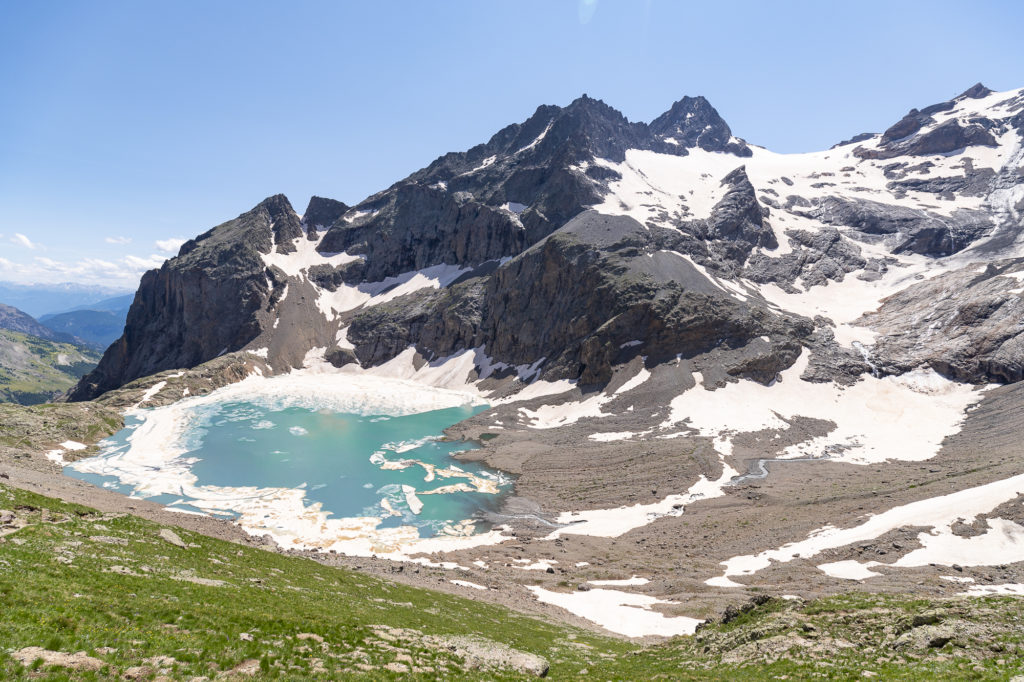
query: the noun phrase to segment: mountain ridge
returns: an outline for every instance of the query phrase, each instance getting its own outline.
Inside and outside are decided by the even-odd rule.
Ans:
[[[354,206],[314,196],[301,219],[283,195],[270,196],[250,211],[185,243],[177,257],[144,277],[140,292],[199,286],[210,297],[214,282],[228,294],[191,312],[184,294],[135,301],[125,334],[72,395],[80,400],[160,369],[193,366],[224,352],[235,352],[263,338],[284,367],[300,367],[309,348],[320,345],[335,359],[383,362],[396,354],[400,337],[430,357],[456,351],[458,343],[503,344],[492,322],[492,336],[469,332],[483,317],[462,318],[445,332],[427,331],[432,343],[403,334],[383,346],[379,335],[367,334],[359,313],[331,312],[329,298],[441,266],[458,269],[459,283],[481,277],[493,286],[500,269],[591,209],[602,215],[628,214],[639,222],[645,239],[628,246],[641,252],[676,253],[729,298],[755,295],[768,315],[777,302],[763,299],[766,284],[791,293],[854,275],[869,279],[883,277],[900,253],[919,253],[932,260],[958,253],[1000,228],[973,197],[990,195],[998,177],[1012,190],[1020,184],[963,156],[962,177],[922,178],[947,161],[924,160],[915,167],[890,159],[918,157],[930,148],[929,136],[949,137],[942,127],[963,120],[989,137],[965,139],[968,149],[994,149],[988,141],[996,130],[1003,137],[1024,132],[1021,91],[994,93],[978,84],[954,99],[908,114],[914,125],[899,123],[846,151],[850,165],[838,167],[825,151],[809,155],[771,155],[738,139],[704,97],[684,97],[650,123],[632,123],[605,103],[583,95],[565,107],[543,105],[523,123],[507,126],[479,146],[446,155]],[[541,357],[580,357],[582,344],[604,345],[592,335],[611,321],[605,318],[565,340],[567,347],[532,346],[533,358],[519,354],[498,360],[526,365]],[[783,195],[773,187],[793,184],[784,174],[766,178],[766,170],[790,158],[818,160],[824,165],[801,194]],[[280,315],[282,298],[293,294],[318,302],[319,309],[291,310],[297,344],[273,342],[271,325]],[[636,164],[654,161],[685,174],[694,173],[688,196],[673,197]],[[549,360],[549,377],[607,381],[608,366],[586,373],[578,359],[566,366]],[[147,346],[139,327],[164,328],[160,335],[176,341],[141,352],[134,345]],[[352,324],[375,349],[347,350],[348,340],[335,338]],[[297,253],[305,248],[294,272],[285,272],[273,259]],[[850,191],[828,193],[836,176],[852,176]],[[979,114],[988,103],[1015,115],[988,119]],[[931,196],[947,201],[962,196],[962,208],[931,207]],[[739,283],[738,295],[715,283],[719,278]],[[810,343],[808,330],[779,343]],[[484,290],[477,287],[476,300],[461,305],[478,310]],[[786,229],[786,222],[818,224],[817,228]],[[530,283],[503,277],[508,290]],[[980,381],[987,373],[979,369],[962,377]],[[867,190],[854,184],[869,181],[880,185]],[[844,367],[864,367],[852,356]],[[918,136],[925,146],[905,147]]]
[[[749,156],[701,147],[701,126],[661,134],[694,143],[683,154],[658,151],[634,124],[594,99],[546,109],[469,152],[451,154],[354,206],[314,197],[302,218],[280,194],[199,236],[142,282],[122,338],[71,396],[125,409],[156,407],[145,419],[172,419],[224,385],[245,380],[238,392],[320,386],[329,391],[383,378],[456,393],[488,407],[446,430],[447,437],[480,443],[457,459],[477,460],[515,477],[515,497],[482,520],[509,527],[509,534],[473,536],[443,556],[464,577],[589,618],[582,570],[631,588],[622,599],[644,596],[675,602],[662,615],[679,633],[741,594],[819,595],[856,589],[939,595],[1019,592],[1024,576],[1020,450],[1024,381],[1024,89],[1001,93],[972,88],[969,95],[918,110],[906,132],[874,134],[842,147],[802,154],[778,154],[748,143]],[[297,511],[293,506],[245,527],[294,548],[346,551],[341,537],[315,521],[301,538],[277,521]],[[671,118],[694,121],[701,104],[692,99]],[[712,147],[736,142],[721,134],[704,139]],[[303,518],[327,519],[311,500]]]

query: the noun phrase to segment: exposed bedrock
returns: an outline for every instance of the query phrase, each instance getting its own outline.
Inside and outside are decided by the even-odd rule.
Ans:
[[[918,124],[917,130],[913,130],[909,139],[892,141],[876,149],[867,150],[859,148],[853,152],[856,156],[866,159],[886,159],[901,156],[924,156],[950,153],[974,146],[983,146],[992,147],[997,146],[997,140],[982,122],[963,125],[953,118],[923,133],[919,133],[921,120],[915,120],[911,123]],[[912,129],[914,125],[907,125],[907,130]],[[894,132],[902,132],[902,128]]]
[[[769,209],[761,205],[743,166],[726,175],[720,183],[727,188],[723,197],[716,203],[708,220],[708,236],[713,239],[726,241],[729,246],[728,255],[741,263],[754,247],[776,248],[778,244],[773,231],[764,221]]]
[[[778,312],[749,283],[776,283],[791,294],[852,275],[869,281],[883,276],[909,253],[939,259],[972,248],[980,261],[1017,253],[1022,208],[1019,139],[1012,131],[1024,132],[1024,93],[1009,95],[1001,102],[971,102],[992,93],[978,85],[953,100],[914,111],[869,144],[872,153],[900,156],[882,164],[853,158],[842,170],[812,169],[799,180],[850,174],[871,168],[884,174],[885,189],[812,182],[838,188],[802,198],[791,178],[756,192],[746,172],[762,162],[703,98],[683,98],[651,123],[632,122],[600,100],[584,96],[565,107],[541,106],[526,121],[505,127],[480,146],[445,156],[355,206],[314,196],[301,219],[281,194],[187,242],[176,257],[143,277],[122,336],[71,395],[82,400],[161,370],[192,367],[233,350],[249,349],[274,373],[305,364],[314,348],[333,364],[377,365],[414,346],[427,361],[482,347],[494,363],[538,366],[545,379],[569,378],[591,386],[609,381],[613,367],[645,356],[649,365],[699,357],[705,382],[741,376],[767,382],[792,363],[802,346],[813,350],[807,377],[848,381],[866,371],[897,372],[924,365],[965,380],[1019,380],[1019,298],[1014,277],[992,275],[990,285],[961,273],[949,275],[951,297],[937,276],[892,297],[866,322],[881,333],[869,363],[857,349],[841,349],[827,332],[829,323]],[[650,191],[653,218],[646,224],[590,211],[608,196],[630,149],[684,156],[699,150],[717,152],[724,177],[701,175],[703,215],[657,211],[658,191],[694,194],[685,177]],[[382,280],[400,275],[409,294],[389,300]],[[650,154],[636,154],[630,164],[679,162]],[[316,240],[320,257],[345,251],[356,259],[317,257],[303,239]],[[416,273],[443,264],[465,270],[451,282],[452,267]],[[963,147],[986,152],[950,160]],[[878,202],[853,198],[846,192],[869,192]],[[996,153],[979,148],[998,141],[1006,148]],[[783,234],[787,253],[774,251]]]
[[[351,283],[363,277],[372,281],[441,263],[473,266],[494,258],[514,255],[543,239],[585,209],[600,202],[607,190],[605,183],[618,175],[595,160],[624,161],[626,149],[644,149],[685,156],[692,147],[750,157],[750,149],[737,138],[705,98],[684,98],[650,124],[632,122],[601,101],[584,95],[566,107],[541,106],[526,122],[505,127],[486,143],[462,152],[446,154],[394,186],[365,200],[343,218],[336,219],[319,247],[324,253],[345,251],[367,256],[364,271],[354,267],[346,276]]]
[[[976,118],[964,124],[954,118],[937,125],[935,115],[951,111],[961,102],[968,99],[981,99],[993,92],[979,82],[952,100],[931,105],[921,110],[913,109],[902,119],[886,130],[880,137],[879,146],[875,149],[856,148],[853,155],[866,159],[886,159],[901,156],[923,156],[950,153],[973,146],[997,146],[997,141],[990,131],[994,124],[990,119]]]
[[[1021,290],[1024,277],[1024,259],[1012,259],[981,266],[977,264],[912,285],[888,298],[877,312],[866,314],[861,320],[881,335],[872,350],[878,362],[888,373],[900,373],[919,367],[930,367],[949,378],[969,382],[1015,382],[1024,379],[1024,295]]]
[[[307,229],[307,236],[311,241],[319,238],[321,232],[328,228],[352,207],[334,199],[312,196],[302,219]]]
[[[981,212],[958,208],[949,216],[941,216],[917,209],[867,200],[855,200],[838,197],[828,197],[817,202],[812,210],[798,213],[815,219],[825,224],[851,228],[866,235],[887,237],[891,240],[893,253],[911,252],[934,257],[946,256],[964,249],[993,228],[993,223],[987,215]]]
[[[722,152],[729,152],[741,157],[752,157],[752,151],[744,142],[733,138],[730,128],[708,101],[703,97],[685,97],[672,105],[669,110],[648,124],[650,132],[659,139],[660,144],[653,145],[653,149],[658,152],[678,154],[688,148],[698,147],[707,151]]]
[[[284,196],[277,195],[262,202],[253,209],[208,231],[183,245],[177,258],[166,261],[160,269],[147,272],[143,277],[127,316],[124,334],[106,350],[98,366],[69,393],[69,400],[88,400],[134,379],[167,369],[193,367],[224,353],[239,350],[259,335],[263,327],[259,316],[284,289],[283,274],[268,271],[260,254],[270,252],[274,244],[283,252],[294,248],[289,241],[303,234],[298,217]]]
[[[800,351],[800,339],[810,334],[814,325],[805,318],[774,315],[764,307],[743,303],[731,297],[679,254],[653,250],[654,240],[649,231],[631,218],[606,216],[588,211],[487,276],[458,284],[445,291],[415,294],[361,313],[352,321],[348,336],[361,362],[374,364],[387,360],[414,343],[426,357],[441,357],[460,349],[484,345],[492,358],[510,365],[531,364],[544,357],[544,377],[578,379],[584,384],[601,384],[610,380],[613,366],[642,354],[652,363],[718,351],[726,373],[768,382],[795,360]]]
[[[350,284],[362,280],[379,281],[387,277],[443,263],[469,266],[516,253],[524,247],[525,232],[512,213],[495,209],[471,200],[460,201],[459,197],[441,189],[413,184],[406,184],[389,193],[370,215],[351,224],[336,223],[325,235],[319,247],[322,252],[342,252],[365,256],[365,267],[347,270]]]
[[[781,285],[791,285],[800,278],[807,287],[826,284],[828,280],[841,281],[846,274],[864,269],[869,262],[862,257],[860,248],[854,241],[844,238],[836,228],[825,228],[817,232],[802,230],[788,230],[786,234],[790,241],[793,251],[774,258],[762,252],[752,254],[744,274],[753,281],[761,283],[775,282]]]

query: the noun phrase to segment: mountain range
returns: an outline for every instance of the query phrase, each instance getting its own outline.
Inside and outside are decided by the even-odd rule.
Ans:
[[[355,206],[315,196],[301,217],[281,194],[185,243],[178,256],[144,277],[122,335],[73,395],[82,400],[163,369],[192,367],[225,353],[262,348],[274,373],[300,367],[314,348],[336,365],[355,361],[365,367],[387,362],[410,348],[427,361],[478,348],[491,366],[534,368],[531,376],[597,386],[608,384],[616,368],[641,355],[649,367],[684,357],[727,382],[737,376],[768,384],[806,348],[812,357],[804,378],[849,383],[866,373],[899,374],[924,366],[961,381],[1016,381],[1022,377],[1018,286],[1021,191],[1020,139],[1024,124],[1022,93],[993,93],[979,84],[952,100],[912,111],[880,135],[863,135],[819,153],[779,155],[738,139],[705,98],[683,98],[649,124],[631,122],[606,104],[585,95],[565,107],[546,106],[466,152],[450,153]],[[851,343],[849,326],[866,312],[874,344]],[[928,335],[906,310],[927,300]],[[821,297],[850,299],[853,310],[815,305]],[[954,286],[960,295],[932,307],[934,293]],[[992,267],[975,273],[975,261]]]
[[[142,276],[122,333],[69,398],[105,408],[159,407],[248,378],[251,385],[294,372],[316,385],[384,377],[460,391],[490,405],[445,433],[481,444],[458,458],[478,460],[515,477],[515,495],[487,519],[509,530],[500,542],[444,552],[461,577],[517,604],[545,602],[595,621],[588,598],[653,599],[670,617],[643,610],[665,632],[692,632],[698,621],[745,597],[771,593],[796,598],[860,589],[934,596],[1007,594],[1024,592],[1024,476],[1020,462],[1024,398],[1024,90],[993,92],[979,84],[950,100],[913,110],[881,133],[863,134],[816,153],[778,154],[737,137],[706,99],[685,97],[649,123],[630,122],[612,107],[585,95],[564,107],[546,106],[467,151],[450,153],[355,205],[314,196],[301,214],[280,194],[184,243],[176,257]],[[592,568],[635,590],[582,596]],[[256,532],[287,543],[301,542],[266,521]]]

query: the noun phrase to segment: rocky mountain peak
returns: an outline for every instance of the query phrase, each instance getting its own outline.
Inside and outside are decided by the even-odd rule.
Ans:
[[[600,100],[591,98],[584,94],[562,110],[552,125],[549,134],[552,142],[558,141],[567,146],[575,160],[581,160],[588,155],[619,161],[625,159],[625,149],[642,145],[644,131],[642,124],[630,123],[627,118],[618,111]]]
[[[252,210],[265,213],[270,222],[270,226],[273,233],[277,251],[281,253],[289,253],[295,250],[292,240],[303,235],[300,218],[293,208],[290,202],[284,194],[278,194],[267,198],[259,204]]]
[[[980,99],[992,94],[993,91],[986,87],[980,81],[966,90],[954,99],[958,100],[967,99]]]
[[[747,174],[745,166],[740,166],[725,176],[720,183],[727,191],[713,208],[708,224],[708,233],[711,238],[729,242],[728,255],[741,263],[754,247],[776,248],[778,244],[773,231],[763,220],[769,212],[757,199],[755,189]]]
[[[295,250],[292,240],[303,235],[301,220],[284,194],[277,194],[265,199],[248,211],[231,220],[210,229],[184,244],[179,251],[179,257],[183,257],[195,251],[204,243],[213,248],[230,248],[242,239],[263,254],[275,249],[281,253],[289,253]]]
[[[992,132],[1001,128],[990,114],[965,104],[969,100],[977,100],[990,96],[993,92],[979,82],[952,100],[936,103],[921,109],[913,108],[901,119],[886,130],[880,137],[876,148],[860,147],[853,152],[856,156],[866,159],[886,159],[901,156],[923,156],[937,154],[946,154],[972,146],[996,147],[998,142]]]
[[[714,107],[702,95],[694,98],[686,96],[673,104],[670,109],[652,121],[648,126],[650,133],[668,145],[668,153],[678,152],[679,147],[683,149],[697,147],[709,151],[734,153],[739,156],[749,156],[753,153],[745,143],[734,141],[730,128]]]
[[[1024,129],[1024,92],[986,97],[984,86],[974,86],[963,97],[912,111],[888,130],[832,155],[775,155],[746,147],[705,97],[683,97],[649,124],[631,121],[603,101],[585,95],[564,106],[545,105],[466,152],[452,152],[353,207],[332,199],[312,197],[301,221],[284,195],[276,195],[187,243],[177,257],[144,277],[124,333],[91,376],[84,379],[75,397],[89,397],[160,369],[188,367],[233,351],[255,348],[278,372],[302,365],[309,349],[350,350],[343,358],[366,366],[386,362],[412,347],[425,359],[481,348],[497,363],[528,366],[545,357],[544,377],[600,383],[643,342],[648,359],[733,350],[769,334],[749,323],[728,344],[717,334],[720,319],[693,336],[684,321],[704,317],[705,295],[734,299],[731,318],[744,318],[743,305],[763,316],[774,284],[789,297],[851,276],[872,283],[907,265],[905,254],[944,259],[987,239],[997,246],[1018,238],[1022,182],[1010,128]],[[848,349],[832,353],[850,381],[866,370],[861,353]],[[754,374],[769,381],[780,368],[772,361]],[[810,331],[780,331],[794,345]],[[665,337],[665,314],[683,321]],[[819,363],[818,376],[829,378],[831,369]]]
[[[302,217],[302,221],[307,228],[307,235],[310,240],[318,239],[318,232],[328,228],[351,208],[343,202],[313,195],[312,196]]]

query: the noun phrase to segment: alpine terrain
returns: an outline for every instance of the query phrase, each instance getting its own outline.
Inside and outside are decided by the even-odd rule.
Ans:
[[[818,153],[778,154],[737,137],[707,99],[684,97],[650,123],[631,122],[609,105],[585,95],[563,107],[547,105],[467,151],[449,153],[356,205],[314,196],[301,214],[280,194],[186,242],[176,256],[143,276],[121,335],[68,394],[69,403],[149,417],[132,438],[176,438],[159,417],[228,387],[304,381],[311,395],[387,379],[467,395],[488,407],[446,431],[481,445],[456,457],[484,463],[514,478],[514,493],[484,519],[494,528],[478,535],[455,527],[448,543],[410,545],[393,533],[367,532],[330,518],[300,490],[237,507],[218,501],[248,533],[297,554],[421,582],[430,566],[429,585],[631,638],[692,634],[724,609],[771,594],[779,604],[856,591],[934,599],[1024,593],[1024,90],[995,93],[979,83],[953,99],[912,110],[882,133],[863,133]],[[903,651],[937,649],[973,635],[937,618],[913,625],[952,632],[944,641],[896,628]],[[41,471],[97,450],[60,445],[56,435],[33,455]],[[771,645],[822,657],[834,655],[805,630]],[[750,656],[770,651],[750,638]],[[410,467],[414,460],[393,460],[388,468]],[[178,455],[159,466],[186,466]]]

